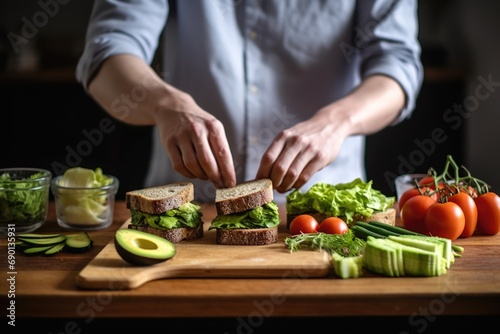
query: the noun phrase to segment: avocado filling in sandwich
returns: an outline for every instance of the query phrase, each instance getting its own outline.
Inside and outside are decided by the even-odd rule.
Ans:
[[[169,210],[160,214],[152,214],[135,210],[130,210],[131,214],[131,225],[147,225],[159,229],[172,229],[184,227],[194,228],[202,223],[202,214],[200,210],[200,206],[191,202],[187,202],[177,208]]]
[[[275,202],[269,202],[259,207],[241,212],[224,215],[217,215],[212,221],[209,229],[245,229],[266,228],[270,228],[278,226],[280,222],[278,207]]]
[[[364,182],[358,178],[350,182],[333,185],[320,182],[315,184],[306,192],[302,193],[297,189],[293,191],[287,196],[286,203],[287,215],[309,214],[316,212],[324,214],[327,216],[344,217],[346,219],[346,223],[350,224],[356,216],[370,217],[377,212],[383,212],[391,208],[395,202],[395,197],[387,197],[378,190],[372,188],[372,181]]]

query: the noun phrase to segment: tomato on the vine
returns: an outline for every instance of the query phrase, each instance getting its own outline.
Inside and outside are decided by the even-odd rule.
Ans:
[[[344,234],[349,230],[348,226],[346,222],[340,218],[336,217],[328,217],[321,222],[318,229],[318,232],[321,232],[329,234]]]
[[[428,234],[425,222],[425,217],[428,210],[430,206],[436,203],[435,199],[431,197],[424,195],[417,195],[408,199],[402,208],[401,213],[401,218],[403,223],[403,227],[411,231],[420,233],[424,234]]]
[[[451,202],[437,202],[429,207],[425,216],[425,224],[429,235],[455,240],[460,236],[464,229],[465,225],[465,217],[464,213],[458,204]]]
[[[437,199],[437,193],[432,190],[431,188],[427,187],[423,187],[415,188],[417,187],[406,190],[403,194],[402,194],[398,202],[398,207],[400,211],[401,211],[404,205],[409,198],[419,195],[427,194],[436,201]]]
[[[314,233],[318,231],[319,225],[318,221],[311,215],[306,214],[302,214],[295,217],[291,222],[289,228],[291,235],[296,235],[304,233]]]
[[[475,231],[477,223],[478,216],[478,212],[476,204],[474,200],[468,193],[464,192],[460,192],[447,197],[448,202],[452,202],[458,205],[462,210],[464,214],[465,220],[465,225],[461,234],[460,233],[460,237],[464,238],[472,236]]]
[[[419,186],[427,186],[433,188],[431,189],[435,189],[434,178],[434,177],[429,175],[424,177],[418,181]]]
[[[485,235],[495,235],[500,232],[500,197],[496,193],[492,192],[487,192],[480,195],[476,198],[474,200],[476,204],[478,212],[477,229],[480,232]]]

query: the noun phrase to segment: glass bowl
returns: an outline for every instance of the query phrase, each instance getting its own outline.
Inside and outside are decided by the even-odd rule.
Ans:
[[[66,229],[84,231],[97,230],[109,227],[112,224],[115,204],[115,198],[119,185],[119,181],[115,176],[109,175],[105,176],[111,178],[112,182],[106,185],[98,187],[80,187],[62,186],[60,181],[63,176],[57,176],[52,179],[51,184],[51,188],[54,198],[58,225]]]
[[[17,233],[27,233],[35,231],[45,223],[47,217],[49,198],[49,189],[52,176],[51,172],[44,169],[19,167],[21,168],[6,168],[0,169],[0,233],[6,235],[12,232]]]

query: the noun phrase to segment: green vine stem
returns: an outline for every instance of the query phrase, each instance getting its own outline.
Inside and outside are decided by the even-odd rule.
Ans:
[[[449,194],[455,194],[461,191],[465,191],[472,196],[476,194],[471,193],[470,187],[474,189],[478,196],[490,191],[491,186],[484,181],[471,175],[470,171],[463,165],[459,166],[455,161],[451,155],[448,155],[444,167],[440,175],[433,167],[429,168],[427,174],[432,177],[435,189],[438,194],[438,200],[442,202],[446,201]],[[461,176],[461,171],[465,171],[465,175]],[[415,181],[420,190],[421,184],[420,186],[417,181]],[[445,183],[444,187],[439,185]]]

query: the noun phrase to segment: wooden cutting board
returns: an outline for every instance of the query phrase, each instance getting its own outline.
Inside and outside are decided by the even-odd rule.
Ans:
[[[240,278],[275,277],[320,277],[327,276],[332,270],[330,256],[324,251],[303,250],[291,253],[284,243],[284,239],[290,234],[280,231],[277,243],[269,245],[253,246],[221,245],[215,244],[215,230],[205,231],[203,237],[195,240],[185,240],[176,244],[176,253],[173,258],[162,263],[145,267],[132,266],[123,260],[115,249],[114,240],[110,241],[103,249],[76,277],[76,283],[78,287],[86,289],[133,289],[153,280],[172,278],[193,277],[236,277]],[[130,222],[128,221],[121,227],[126,228]]]

